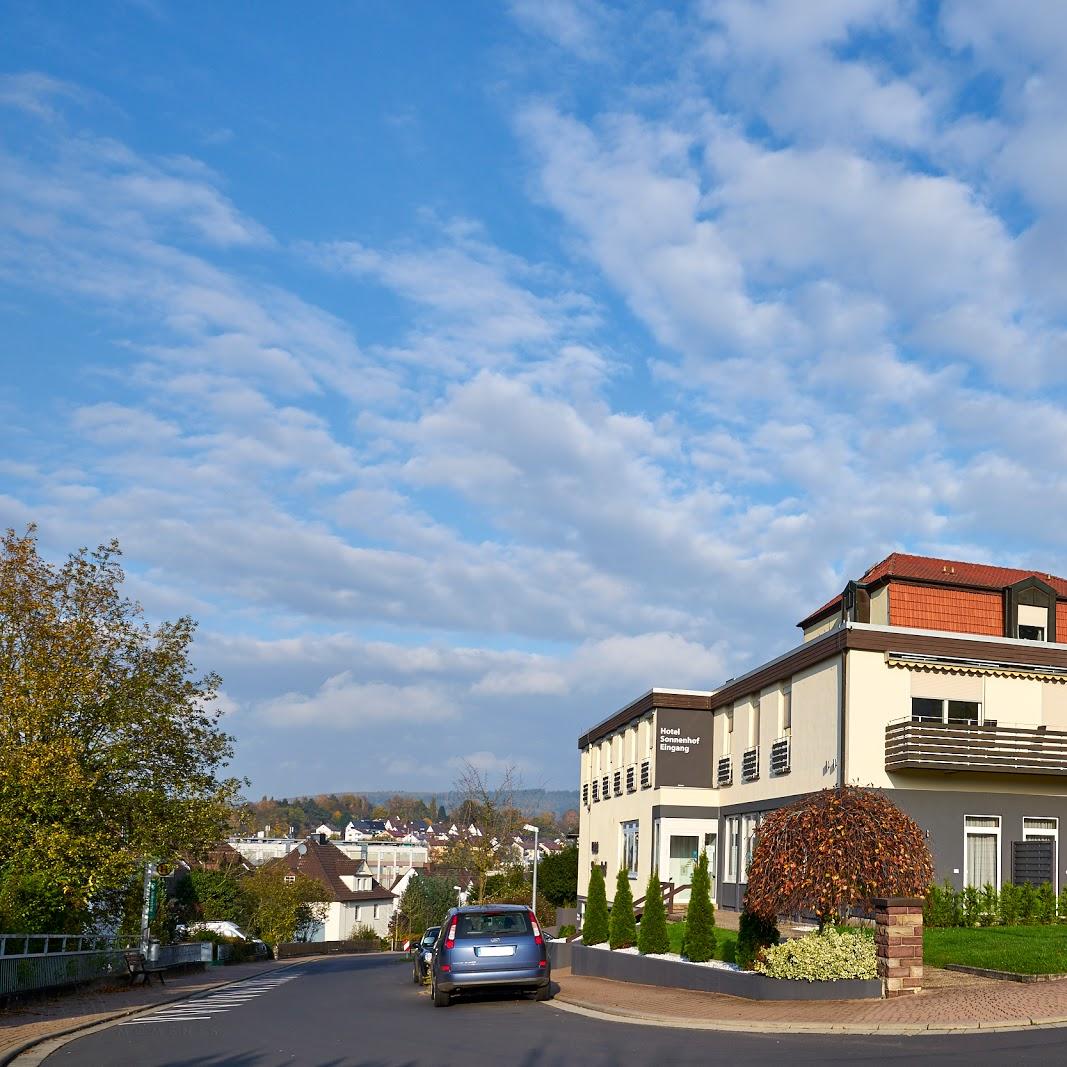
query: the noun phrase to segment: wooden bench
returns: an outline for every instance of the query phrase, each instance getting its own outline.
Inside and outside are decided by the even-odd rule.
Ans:
[[[148,963],[144,954],[139,951],[127,951],[123,953],[128,970],[131,986],[135,984],[139,976],[142,980],[142,984],[149,984],[153,975],[157,976],[161,984],[166,985],[161,968],[155,967]]]

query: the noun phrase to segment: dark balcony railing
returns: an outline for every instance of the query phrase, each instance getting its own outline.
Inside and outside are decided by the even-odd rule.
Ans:
[[[771,745],[770,760],[770,773],[772,777],[781,776],[790,773],[790,738],[786,736],[778,739]]]
[[[742,758],[742,770],[741,775],[743,783],[758,780],[759,776],[759,747],[757,746],[744,752]]]
[[[886,728],[886,771],[893,772],[932,771],[939,772],[973,772],[1060,775],[1067,775],[1067,732],[1050,730],[1042,726],[1024,726],[996,723],[952,725],[908,719],[891,723]]]
[[[716,784],[721,787],[730,786],[732,782],[733,769],[732,760],[730,756],[719,757],[717,765]]]

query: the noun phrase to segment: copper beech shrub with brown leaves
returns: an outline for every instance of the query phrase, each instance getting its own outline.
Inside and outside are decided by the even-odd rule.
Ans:
[[[871,788],[849,785],[819,792],[769,814],[759,828],[747,883],[745,908],[767,917],[813,911],[821,929],[826,923],[858,906],[869,912],[873,898],[884,896],[923,896],[933,879],[933,862],[922,829],[883,794]]]

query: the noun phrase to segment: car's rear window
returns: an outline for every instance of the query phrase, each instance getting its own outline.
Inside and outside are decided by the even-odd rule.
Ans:
[[[461,914],[458,918],[456,937],[460,939],[497,936],[514,936],[532,933],[525,911],[507,911],[509,912],[489,913]]]
[[[433,944],[436,942],[439,932],[439,928],[431,928],[426,931],[422,940],[422,945]]]

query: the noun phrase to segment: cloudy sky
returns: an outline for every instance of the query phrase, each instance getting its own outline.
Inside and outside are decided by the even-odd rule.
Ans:
[[[10,0],[0,15],[0,426],[0,526],[36,524],[48,555],[119,537],[132,591],[153,618],[189,613],[200,621],[197,662],[224,675],[226,717],[253,793],[448,786],[464,758],[490,771],[514,762],[528,785],[576,786],[576,734],[651,686],[710,687],[796,643],[795,622],[892,549],[1067,572],[1067,344],[1067,7],[1061,1],[1014,3],[825,0],[618,5],[594,0],[286,4],[135,2],[51,5]]]

